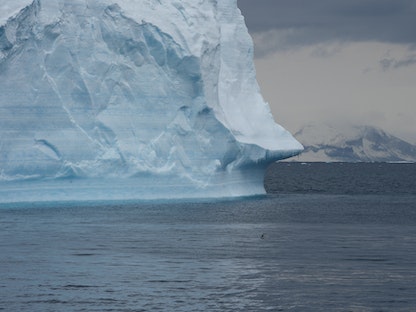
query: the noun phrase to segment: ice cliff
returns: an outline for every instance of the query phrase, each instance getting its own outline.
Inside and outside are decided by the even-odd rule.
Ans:
[[[114,199],[134,199],[241,196],[263,193],[263,176],[266,166],[272,162],[295,155],[303,148],[288,132],[274,122],[268,106],[260,94],[253,63],[253,45],[235,0],[36,0],[2,0],[0,18],[0,202],[31,200]]]

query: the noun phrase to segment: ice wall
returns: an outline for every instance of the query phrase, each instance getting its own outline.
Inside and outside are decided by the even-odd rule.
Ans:
[[[296,155],[303,148],[288,132],[274,122],[268,106],[261,97],[255,77],[253,61],[253,45],[235,0],[36,0],[29,3],[25,0],[7,0],[0,18],[0,90],[0,201],[96,199],[140,199],[241,196],[263,193],[263,173],[270,162]]]

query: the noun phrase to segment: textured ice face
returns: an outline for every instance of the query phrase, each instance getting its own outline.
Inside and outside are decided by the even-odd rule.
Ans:
[[[219,196],[255,194],[259,192],[253,183],[262,183],[262,172],[268,163],[297,154],[303,148],[288,132],[274,122],[267,105],[260,95],[254,72],[252,43],[235,0],[190,0],[186,1],[158,0],[36,0],[32,2],[9,0],[11,4],[0,18],[0,70],[0,180],[5,184],[22,180],[56,180],[55,186],[65,178],[108,179],[130,179],[137,188],[150,181],[163,181],[174,185],[178,182],[206,194],[215,186],[239,179],[238,185]],[[17,3],[22,7],[20,12],[5,19],[5,12],[15,12]],[[249,178],[244,183],[243,172],[252,172],[256,182]],[[144,192],[140,198],[155,198]],[[171,191],[181,198],[181,192]],[[159,197],[172,197],[168,193]]]

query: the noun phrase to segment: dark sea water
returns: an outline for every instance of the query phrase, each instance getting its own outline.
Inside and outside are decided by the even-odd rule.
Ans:
[[[416,311],[416,164],[315,164],[281,163],[270,167],[265,180],[268,196],[228,201],[122,203],[93,203],[0,205],[0,311]]]

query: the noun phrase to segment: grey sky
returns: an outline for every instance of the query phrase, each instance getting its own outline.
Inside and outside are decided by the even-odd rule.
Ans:
[[[358,124],[366,124],[380,127],[412,143],[416,143],[416,0],[238,0],[238,4],[243,14],[255,44],[257,77],[264,97],[268,101],[277,122],[294,132],[305,124],[331,121]]]
[[[285,33],[284,40],[277,48],[283,49],[308,44],[333,41],[375,41],[405,44],[416,47],[416,0],[254,0],[238,0],[238,4],[246,19],[246,23],[251,32],[255,33],[271,30],[279,30]]]

